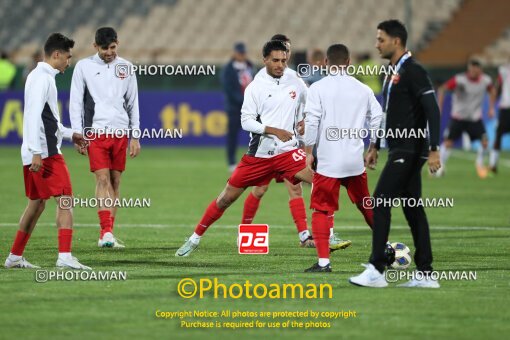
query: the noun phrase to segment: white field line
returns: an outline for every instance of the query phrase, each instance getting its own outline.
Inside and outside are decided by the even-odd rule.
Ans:
[[[119,224],[115,227],[124,228],[188,228],[193,229],[196,225],[186,224]],[[431,226],[431,230],[510,230],[510,228],[502,227],[469,226]],[[213,229],[236,229],[237,225],[214,224],[210,227]],[[335,226],[336,229],[341,230],[353,230],[365,228],[368,230],[368,226]],[[76,223],[74,227],[84,227],[99,228],[98,223]],[[282,229],[289,228],[295,228],[295,225],[270,225],[270,228]],[[19,225],[16,223],[0,223],[0,227],[14,227]],[[409,226],[405,225],[398,225],[390,227],[393,229],[409,229]],[[38,226],[55,226],[55,223],[38,223]]]

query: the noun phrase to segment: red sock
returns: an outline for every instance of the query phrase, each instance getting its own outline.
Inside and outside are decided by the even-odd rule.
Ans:
[[[23,231],[19,230],[18,230],[13,244],[12,247],[11,252],[13,255],[22,256],[23,252],[31,234],[29,234]]]
[[[242,218],[242,224],[250,224],[252,223],[260,204],[260,199],[255,196],[250,192],[248,196],[245,201],[244,206]]]
[[[362,204],[357,204],[357,206],[360,211],[363,215],[367,224],[368,224],[371,229],[373,229],[373,210],[364,208]]]
[[[112,220],[111,225],[111,226],[112,232],[114,228],[115,216],[111,216],[111,222]]]
[[[296,226],[299,233],[308,229],[306,211],[304,200],[301,196],[298,198],[292,199],[289,201],[289,205],[290,209],[292,215]]]
[[[325,211],[314,211],[312,215],[312,233],[316,248],[317,252],[319,258],[329,258],[329,232],[328,213]]]
[[[224,210],[220,210],[217,206],[216,201],[216,199],[210,203],[198,225],[197,225],[195,229],[195,233],[201,236],[204,234],[208,227],[221,217],[224,212]]]
[[[105,233],[108,232],[112,232],[112,223],[111,212],[108,210],[101,210],[103,211],[98,211],[98,214],[100,222],[100,229],[101,227],[100,234],[101,239]]]
[[[58,231],[58,235],[59,253],[70,253],[71,251],[71,247],[73,230],[71,229],[59,229]]]
[[[334,212],[327,212],[328,226],[330,233],[331,235],[331,228],[334,228]]]

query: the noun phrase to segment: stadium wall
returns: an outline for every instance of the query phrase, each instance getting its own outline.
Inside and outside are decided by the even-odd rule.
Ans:
[[[140,91],[139,98],[141,128],[149,130],[168,129],[182,131],[182,139],[176,132],[172,138],[142,138],[142,145],[167,146],[224,146],[227,129],[227,115],[224,109],[224,100],[223,93],[219,91]],[[8,91],[0,94],[0,145],[21,145],[23,128],[23,91]],[[69,92],[60,91],[58,98],[63,124],[69,127]],[[447,95],[441,121],[441,129],[444,130],[447,126],[451,109],[451,97]],[[486,120],[486,124],[489,140],[493,141],[495,120]],[[239,145],[247,145],[249,140],[248,133],[241,131]],[[503,149],[510,149],[510,136],[506,136],[503,142]],[[484,113],[488,107],[488,97],[484,104]],[[460,141],[456,146],[461,146]]]

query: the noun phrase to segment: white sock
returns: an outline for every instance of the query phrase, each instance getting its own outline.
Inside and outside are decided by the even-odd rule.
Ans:
[[[497,167],[497,165],[499,158],[499,150],[494,150],[493,148],[490,153],[490,167]]]
[[[332,226],[330,229],[330,237],[333,237],[334,235],[334,229]]]
[[[13,253],[9,253],[8,259],[14,262],[14,261],[18,261],[18,260],[22,259],[22,256],[11,254]]]
[[[479,166],[483,166],[484,161],[483,163],[484,151],[485,151],[483,147],[481,145],[478,150],[476,161],[476,164]]]
[[[71,252],[59,252],[58,258],[65,261],[69,261],[72,260],[72,256]]]
[[[442,166],[446,165],[446,163],[451,153],[451,149],[446,147],[443,142],[440,148],[440,161]]]
[[[303,231],[298,234],[299,236],[300,241],[303,242],[307,239],[309,238],[310,234],[311,233],[307,230],[306,230],[304,231]]]
[[[193,234],[189,239],[192,243],[197,244],[199,244],[201,236],[195,233],[193,233]]]
[[[329,258],[319,258],[318,262],[319,266],[323,267],[328,265],[330,262]]]

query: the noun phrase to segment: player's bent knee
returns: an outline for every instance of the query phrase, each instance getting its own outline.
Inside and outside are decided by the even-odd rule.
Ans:
[[[295,174],[294,177],[300,180],[311,184],[313,180],[313,174],[311,170],[307,167]]]
[[[253,187],[252,192],[253,195],[259,199],[262,198],[267,191],[269,186],[267,185],[262,185],[264,186],[259,186]]]
[[[295,185],[293,185],[290,183],[289,182],[288,189],[290,199],[292,199],[302,197],[302,188],[300,183]]]
[[[227,184],[226,188],[223,191],[218,198],[217,201],[218,208],[222,209],[223,210],[227,208],[241,196],[245,189],[243,188],[237,188]]]
[[[44,200],[39,200],[38,205],[38,210],[40,211],[44,211],[46,203],[46,201]]]

